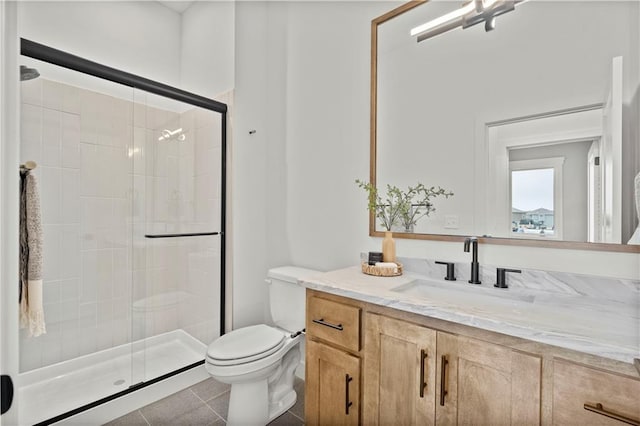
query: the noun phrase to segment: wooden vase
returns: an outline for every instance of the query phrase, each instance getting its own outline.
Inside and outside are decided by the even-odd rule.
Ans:
[[[395,242],[392,236],[392,231],[385,231],[385,235],[382,244],[383,262],[396,262],[396,255]]]

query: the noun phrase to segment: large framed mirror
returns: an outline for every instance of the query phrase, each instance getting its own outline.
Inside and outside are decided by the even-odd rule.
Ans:
[[[421,183],[428,187],[441,187],[455,195],[432,199],[435,210],[410,227],[397,226],[392,229],[396,238],[456,241],[475,234],[485,243],[640,253],[640,233],[638,225],[640,184],[640,3],[636,0],[525,1],[495,19],[495,29],[486,32],[484,25],[455,26],[429,38],[411,36],[409,30],[460,8],[460,2],[431,0],[409,2],[372,21],[370,182],[381,191],[389,185],[405,188]],[[383,236],[383,230],[372,214],[370,218],[370,236]],[[504,2],[483,0],[491,4]]]

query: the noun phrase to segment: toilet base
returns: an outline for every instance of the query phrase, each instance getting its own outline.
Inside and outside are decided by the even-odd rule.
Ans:
[[[269,409],[269,418],[268,422],[272,421],[276,418],[281,415],[295,405],[297,399],[297,395],[295,391],[291,390],[288,394],[283,397],[279,402],[270,404]]]
[[[268,382],[266,379],[257,382],[241,383],[234,384],[230,395],[227,426],[263,426],[282,414],[294,405],[297,399],[296,393],[293,389],[277,401],[268,404]]]
[[[268,387],[267,380],[265,379],[256,382],[238,383],[232,385],[232,390],[230,395],[227,424],[229,426],[239,426],[243,425],[252,426],[262,426],[265,424],[264,419],[268,417]]]

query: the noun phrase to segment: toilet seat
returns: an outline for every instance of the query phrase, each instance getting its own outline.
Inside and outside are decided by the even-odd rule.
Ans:
[[[259,325],[251,326],[238,329],[224,335],[209,345],[207,352],[207,362],[219,366],[244,364],[264,358],[278,351],[285,343],[286,336],[284,332],[275,328],[260,323]]]

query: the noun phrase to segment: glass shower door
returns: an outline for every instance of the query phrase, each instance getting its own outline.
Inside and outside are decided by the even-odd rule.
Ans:
[[[134,113],[134,197],[133,218],[134,274],[132,309],[132,334],[136,343],[132,360],[134,377],[138,381],[148,381],[203,360],[207,345],[220,334],[220,295],[221,227],[222,137],[221,114],[178,101],[165,98],[136,89]]]

